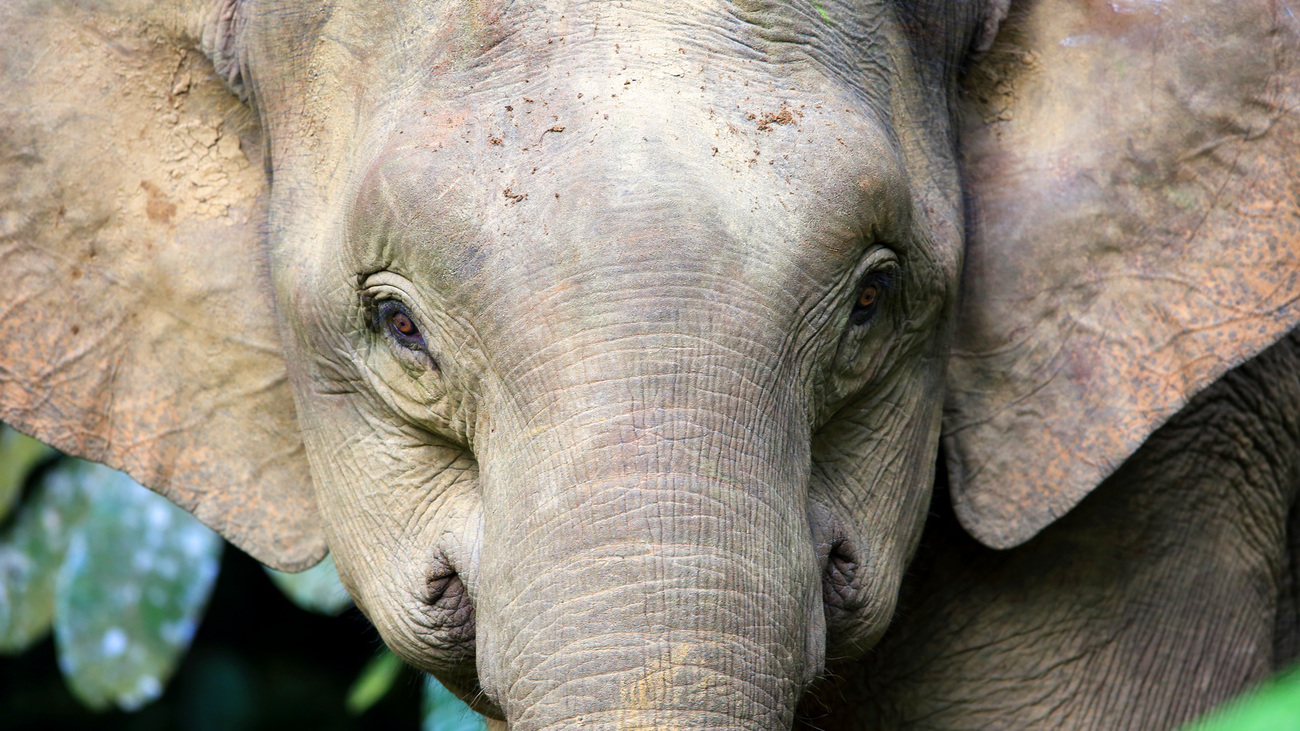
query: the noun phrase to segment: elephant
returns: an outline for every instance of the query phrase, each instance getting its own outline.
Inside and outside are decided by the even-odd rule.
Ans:
[[[0,10],[0,281],[0,420],[68,452],[128,471],[270,567],[299,571],[332,554],[343,584],[392,650],[510,729],[1153,728],[1176,726],[1297,656],[1296,597],[1300,285],[1299,30],[1289,0],[815,0],[678,3],[474,0],[8,0]]]
[[[804,710],[815,728],[922,729],[1024,728],[1177,729],[1300,658],[1296,571],[1300,548],[1300,514],[1295,497],[1300,457],[1300,333],[1296,331],[1196,395],[1080,505],[1022,547],[1002,553],[980,545],[959,527],[949,501],[940,499],[901,595],[897,621],[869,656],[840,670],[822,696],[857,698],[859,703]]]

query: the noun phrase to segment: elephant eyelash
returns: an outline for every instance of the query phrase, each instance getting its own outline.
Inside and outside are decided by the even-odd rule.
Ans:
[[[857,289],[857,296],[849,317],[850,324],[854,326],[864,326],[873,320],[879,308],[880,301],[898,288],[901,279],[899,269],[887,269],[873,272],[867,275]]]

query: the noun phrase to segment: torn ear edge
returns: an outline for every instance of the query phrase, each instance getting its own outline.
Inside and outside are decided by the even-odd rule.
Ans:
[[[172,500],[263,563],[284,570],[303,570],[321,560],[326,549],[287,376],[265,253],[266,182],[262,168],[244,154],[257,152],[257,133],[247,108],[231,95],[195,44],[157,23],[140,19],[125,0],[87,7],[17,3],[0,6],[0,36],[7,38],[0,60],[0,218],[0,420],[67,453],[110,465]],[[153,3],[155,14],[188,12],[196,3]]]
[[[1207,0],[1136,7],[1063,0],[1018,3],[1004,19],[997,42],[966,77],[962,131],[963,183],[968,203],[968,240],[948,378],[943,430],[955,511],[968,532],[990,547],[1009,548],[1027,541],[1082,500],[1199,390],[1272,344],[1300,323],[1300,126],[1297,122],[1300,46],[1297,31],[1260,4],[1223,4]]]

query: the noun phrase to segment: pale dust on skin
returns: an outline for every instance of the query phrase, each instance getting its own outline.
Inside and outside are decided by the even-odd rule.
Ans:
[[[114,88],[122,97],[111,113],[117,117],[117,134],[112,151],[88,150],[87,154],[108,154],[121,163],[120,184],[114,192],[116,207],[126,218],[170,225],[189,218],[220,218],[264,186],[262,175],[246,158],[233,125],[212,112],[229,110],[232,117],[241,121],[249,116],[217,85],[202,77],[213,72],[198,52],[166,52],[175,56],[175,65],[167,69],[155,61],[161,49],[142,42],[139,47],[125,47],[116,43],[116,37],[132,37],[109,24],[96,28],[70,23],[60,35],[51,34],[51,46],[28,72],[39,81],[36,88],[58,88],[71,82],[82,88]],[[140,104],[140,97],[152,98],[147,105]],[[81,110],[58,110],[64,114]]]
[[[619,716],[619,728],[629,731],[655,731],[658,727],[654,710],[660,706],[664,698],[686,695],[705,695],[713,685],[708,674],[701,674],[694,670],[709,654],[705,648],[701,648],[692,643],[681,642],[669,645],[667,657],[659,655],[647,666],[642,677],[631,683],[618,689],[623,712]]]

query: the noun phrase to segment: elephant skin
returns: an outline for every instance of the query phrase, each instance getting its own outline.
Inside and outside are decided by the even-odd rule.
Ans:
[[[1287,0],[956,0],[652,3],[305,0],[13,0],[1,6],[0,176],[0,419],[67,451],[127,470],[272,567],[306,569],[330,550],[347,590],[397,654],[511,729],[1165,728],[1197,715],[1295,657],[1296,326],[1300,323],[1300,30]]]

